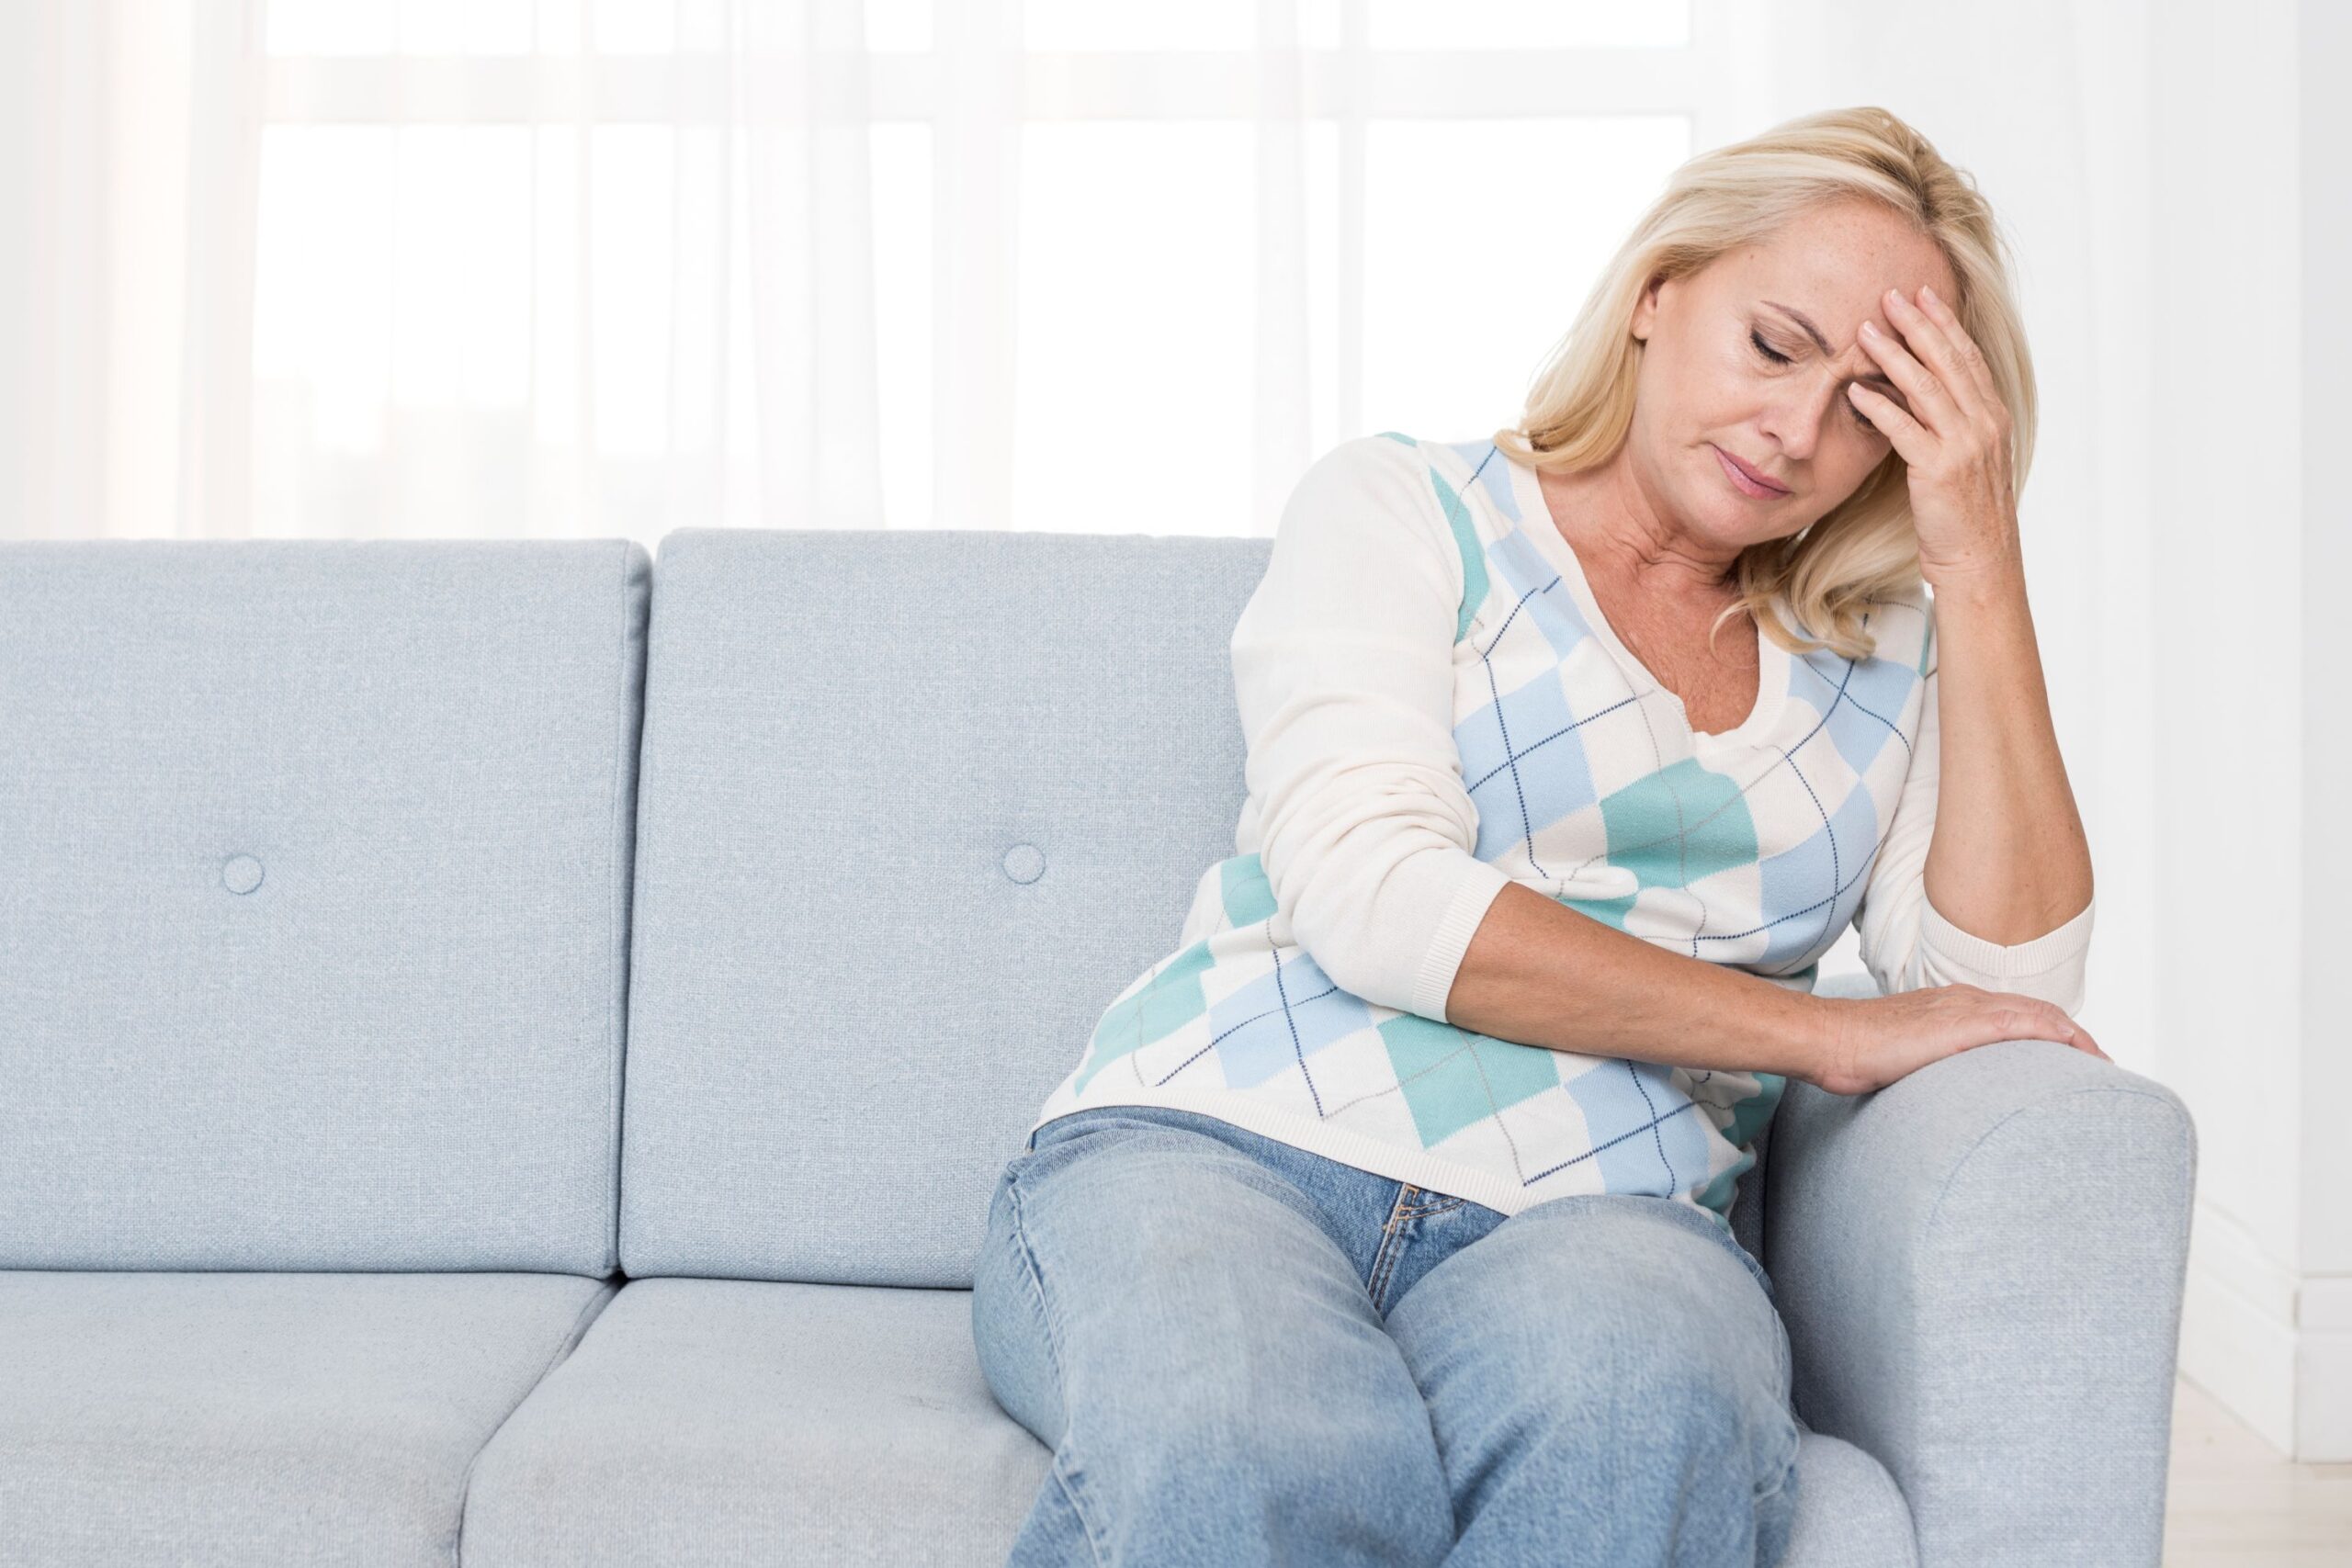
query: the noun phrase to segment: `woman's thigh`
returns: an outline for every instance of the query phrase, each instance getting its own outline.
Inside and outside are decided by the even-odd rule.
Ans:
[[[1055,1451],[1053,1468],[1023,1540],[1050,1527],[1065,1538],[1081,1531],[1103,1562],[1311,1561],[1334,1563],[1438,1563],[1453,1543],[1453,1506],[1419,1390],[1365,1286],[1366,1258],[1351,1256],[1348,1212],[1329,1213],[1328,1201],[1351,1195],[1371,1207],[1370,1237],[1376,1243],[1395,1209],[1400,1184],[1340,1168],[1324,1174],[1339,1186],[1314,1193],[1276,1168],[1283,1156],[1170,1115],[1121,1116],[1088,1111],[1085,1125],[1060,1128],[1008,1164],[996,1189],[974,1278],[974,1335],[983,1371],[1001,1406]]]
[[[1390,1310],[1385,1327],[1404,1356],[1429,1410],[1461,1534],[1453,1568],[1542,1561],[1566,1563],[1774,1564],[1781,1556],[1794,1505],[1797,1431],[1790,1403],[1789,1344],[1762,1271],[1714,1221],[1683,1203],[1624,1194],[1558,1198],[1523,1211],[1437,1264]]]

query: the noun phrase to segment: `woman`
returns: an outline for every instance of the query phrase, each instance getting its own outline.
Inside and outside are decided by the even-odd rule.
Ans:
[[[1765,1273],[1728,1231],[1736,1187],[1787,1077],[1859,1094],[1963,1048],[2023,1036],[2099,1049],[2076,1023],[2092,916],[2089,859],[2057,750],[2026,611],[2014,502],[2032,448],[2032,376],[1992,216],[1969,179],[1891,114],[1861,108],[1809,116],[1686,164],[1619,254],[1535,385],[1521,427],[1456,445],[1387,433],[1344,442],[1303,477],[1231,642],[1250,785],[1232,856],[1203,874],[1178,948],[1114,1001],[995,1190],[973,1299],[976,1346],[999,1403],[1055,1451],[1014,1563],[1772,1564],[1785,1550],[1797,1495],[1789,1348]],[[1883,998],[1812,997],[1819,958],[1852,923]],[[1946,829],[1938,819],[1939,656],[1948,643],[1958,664]]]

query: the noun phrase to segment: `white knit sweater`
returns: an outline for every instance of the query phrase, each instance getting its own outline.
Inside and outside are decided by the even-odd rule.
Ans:
[[[1810,991],[1823,953],[1857,924],[1863,964],[1888,992],[1962,981],[2080,1008],[2094,908],[2033,941],[2004,947],[1958,929],[1925,900],[1922,874],[1937,807],[1933,602],[1924,588],[1881,603],[1868,616],[1873,656],[1793,655],[1762,637],[1758,701],[1745,721],[1724,734],[1701,733],[1609,627],[1531,469],[1487,442],[1430,443],[1391,433],[1343,442],[1308,468],[1283,513],[1268,567],[1230,639],[1249,788],[1232,856],[1205,869],[1173,952],[1138,976],[1103,1012],[1080,1062],[1042,1107],[1033,1127],[1094,1105],[1159,1105],[1199,1111],[1372,1172],[1511,1213],[1568,1192],[1642,1192],[1692,1202],[1727,1224],[1736,1183],[1783,1088],[1773,1074],[1672,1067],[1521,1044],[1449,1025],[1443,1008],[1467,945],[1499,888],[1513,880],[1645,941]]]

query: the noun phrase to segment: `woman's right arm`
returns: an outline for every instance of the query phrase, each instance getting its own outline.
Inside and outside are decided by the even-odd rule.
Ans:
[[[1494,1037],[1561,1050],[1684,1066],[1773,1073],[1845,1095],[1874,1090],[1948,1055],[2005,1039],[2048,1039],[2105,1056],[2085,1030],[2051,1001],[1958,983],[1869,998],[1825,998],[1797,992],[1745,971],[1681,954],[1637,938],[1516,883],[1502,889],[1467,947],[1444,1009],[1448,1022]]]
[[[1492,1037],[1563,1051],[1697,1068],[1763,1072],[1815,1082],[1832,1030],[1829,998],[1816,998],[1745,971],[1673,952],[1577,910],[1516,882],[1501,891],[1467,946],[1445,1004],[1446,1021]]]

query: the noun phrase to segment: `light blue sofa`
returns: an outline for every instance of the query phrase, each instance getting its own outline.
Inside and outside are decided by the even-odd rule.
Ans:
[[[1267,558],[1264,540],[681,529],[649,552],[625,541],[106,541],[0,544],[0,1562],[56,1566],[1001,1564],[1049,1456],[994,1404],[975,1362],[967,1288],[991,1184],[1111,997],[1169,943],[1199,867],[1228,852],[1244,777],[1226,640]],[[1795,1348],[1803,1507],[1792,1567],[2156,1562],[2194,1143],[2180,1100],[2155,1083],[2044,1041],[1984,1047],[1853,1100],[1793,1088],[1736,1207],[1740,1237],[1769,1265]]]

